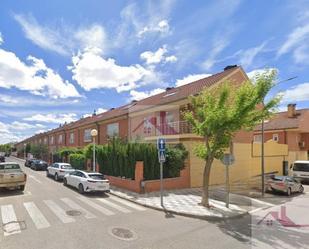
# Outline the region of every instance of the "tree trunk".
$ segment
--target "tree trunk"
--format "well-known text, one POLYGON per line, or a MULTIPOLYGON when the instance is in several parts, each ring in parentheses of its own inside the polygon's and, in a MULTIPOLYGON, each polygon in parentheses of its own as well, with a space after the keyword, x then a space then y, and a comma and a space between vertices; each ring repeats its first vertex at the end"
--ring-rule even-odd
POLYGON ((203 176, 203 189, 201 205, 206 207, 210 207, 209 202, 209 182, 211 167, 213 160, 214 159, 207 159, 205 163, 204 171, 203 176))

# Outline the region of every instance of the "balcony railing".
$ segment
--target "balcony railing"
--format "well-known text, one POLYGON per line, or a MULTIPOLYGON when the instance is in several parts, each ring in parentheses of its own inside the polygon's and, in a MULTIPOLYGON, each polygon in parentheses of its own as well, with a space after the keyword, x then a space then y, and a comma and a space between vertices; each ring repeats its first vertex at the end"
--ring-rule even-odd
POLYGON ((156 125, 156 127, 152 127, 149 135, 156 135, 154 136, 163 135, 171 135, 188 134, 192 133, 192 125, 190 124, 186 121, 178 121, 176 122, 172 122, 156 125))

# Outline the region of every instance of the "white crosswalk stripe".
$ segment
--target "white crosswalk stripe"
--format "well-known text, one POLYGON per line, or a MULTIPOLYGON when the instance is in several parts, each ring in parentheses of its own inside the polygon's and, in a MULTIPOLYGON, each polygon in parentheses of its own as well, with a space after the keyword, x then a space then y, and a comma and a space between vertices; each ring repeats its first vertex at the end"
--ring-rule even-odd
POLYGON ((147 210, 147 209, 139 205, 133 203, 129 201, 127 201, 117 197, 110 196, 109 199, 113 200, 114 201, 118 202, 129 207, 139 211, 143 211, 147 210))
POLYGON ((44 200, 44 202, 57 217, 64 223, 68 223, 75 222, 75 219, 72 218, 68 216, 62 208, 53 201, 51 200, 44 200))
POLYGON ((115 213, 99 205, 94 202, 91 201, 84 197, 78 196, 80 197, 76 197, 76 198, 90 206, 95 209, 106 215, 111 216, 109 215, 114 215, 115 213))
POLYGON ((109 200, 104 199, 100 198, 96 198, 96 199, 104 204, 109 206, 115 209, 116 209, 121 212, 126 213, 131 213, 131 211, 114 203, 109 201, 109 200))
POLYGON ((73 209, 79 210, 80 211, 85 214, 85 218, 89 219, 93 218, 97 217, 96 216, 82 207, 72 200, 68 198, 61 198, 62 201, 68 206, 73 209))
POLYGON ((2 206, 1 207, 2 224, 2 228, 4 231, 4 236, 8 236, 13 234, 20 233, 21 231, 19 223, 18 224, 13 205, 4 205, 2 206))
POLYGON ((38 229, 46 228, 50 226, 49 222, 47 220, 41 212, 33 202, 25 202, 24 205, 26 209, 29 214, 29 215, 37 228, 38 229))

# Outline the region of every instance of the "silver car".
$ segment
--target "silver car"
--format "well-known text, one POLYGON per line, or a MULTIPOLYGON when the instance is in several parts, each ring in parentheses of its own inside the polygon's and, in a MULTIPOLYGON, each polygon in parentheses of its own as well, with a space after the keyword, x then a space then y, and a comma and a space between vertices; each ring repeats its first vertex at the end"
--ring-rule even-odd
POLYGON ((267 188, 265 188, 269 191, 276 192, 283 192, 287 194, 289 196, 293 193, 297 192, 299 193, 303 193, 304 189, 304 188, 302 185, 302 184, 292 177, 286 176, 271 176, 269 180, 268 178, 267 184, 267 188))

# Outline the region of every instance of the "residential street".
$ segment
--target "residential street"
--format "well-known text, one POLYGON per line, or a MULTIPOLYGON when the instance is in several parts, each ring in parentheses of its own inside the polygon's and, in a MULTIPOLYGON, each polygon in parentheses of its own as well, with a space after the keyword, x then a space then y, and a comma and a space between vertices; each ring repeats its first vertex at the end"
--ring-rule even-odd
MULTIPOLYGON (((99 196, 91 194, 84 197, 74 190, 63 186, 62 182, 56 182, 52 179, 46 177, 44 171, 37 172, 24 167, 22 161, 18 162, 29 176, 25 193, 2 191, 0 199, 1 215, 4 224, 1 228, 0 242, 1 248, 9 249, 18 248, 30 249, 43 248, 70 248, 74 249, 115 248, 267 248, 267 244, 271 248, 309 248, 308 228, 284 228, 274 222, 274 226, 268 226, 264 224, 256 225, 262 214, 278 207, 276 206, 267 210, 263 210, 254 213, 252 217, 248 215, 241 218, 222 221, 208 221, 172 215, 139 206, 110 195, 99 196), (111 235, 112 228, 127 228, 134 232, 133 237, 128 241, 119 239, 111 235), (79 216, 69 216, 64 213, 70 210, 77 210, 81 212, 79 216), (8 223, 16 219, 19 223, 8 223)), ((286 205, 288 210, 292 210, 291 215, 297 222, 309 224, 309 214, 302 209, 308 209, 308 195, 304 194, 290 199, 286 205), (299 218, 295 212, 296 208, 303 215, 299 218)), ((10 158, 12 162, 18 160, 10 158)), ((305 191, 309 191, 308 185, 305 191)), ((277 198, 284 198, 282 195, 277 198)))

